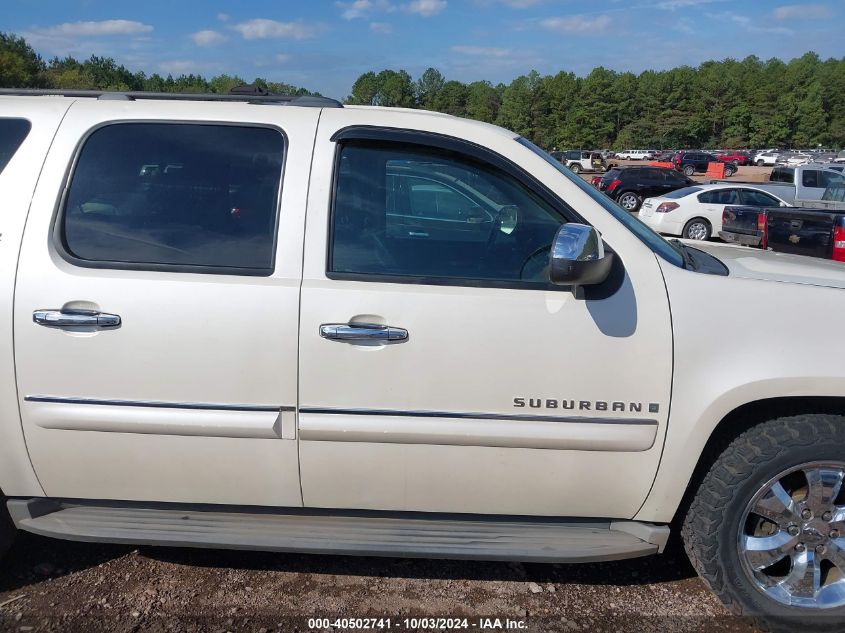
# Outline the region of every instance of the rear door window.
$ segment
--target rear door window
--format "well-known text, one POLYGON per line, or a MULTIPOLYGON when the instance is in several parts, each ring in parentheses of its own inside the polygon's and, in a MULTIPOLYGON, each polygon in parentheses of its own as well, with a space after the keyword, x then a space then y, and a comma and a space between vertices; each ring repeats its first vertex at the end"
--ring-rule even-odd
POLYGON ((699 194, 698 199, 700 203, 715 204, 739 204, 739 197, 736 189, 720 189, 709 191, 699 194))
POLYGON ((272 128, 234 125, 165 123, 115 123, 91 132, 79 153, 57 229, 58 245, 64 256, 78 266, 259 275, 269 275, 273 272, 277 215, 285 142, 281 131, 272 128))
POLYGON ((744 205, 767 207, 778 207, 780 204, 778 200, 771 196, 760 191, 744 189, 740 191, 741 198, 744 205))
POLYGON ((31 128, 31 124, 28 120, 16 118, 2 118, 0 121, 0 173, 1 173, 19 148, 27 136, 31 128))
POLYGON ((819 183, 819 170, 804 170, 802 174, 802 186, 807 187, 816 188, 820 186, 819 183))

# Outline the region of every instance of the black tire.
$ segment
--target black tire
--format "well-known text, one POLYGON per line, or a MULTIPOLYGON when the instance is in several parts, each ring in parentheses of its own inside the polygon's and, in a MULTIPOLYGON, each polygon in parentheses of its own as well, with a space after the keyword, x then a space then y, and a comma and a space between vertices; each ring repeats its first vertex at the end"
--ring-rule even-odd
POLYGON ((695 169, 693 165, 687 165, 682 168, 683 173, 687 176, 691 176, 695 174, 695 169))
POLYGON ((712 237, 712 227, 708 221, 704 218, 697 217, 688 221, 683 228, 682 238, 687 239, 706 241, 712 237))
POLYGON ((633 213, 638 211, 643 201, 641 196, 632 191, 626 191, 619 194, 616 199, 617 204, 627 211, 633 213))
POLYGON ((13 542, 16 534, 16 529, 8 512, 6 504, 6 497, 0 493, 0 558, 3 558, 13 542))
MULTIPOLYGON (((800 466, 815 463, 845 464, 845 418, 837 415, 809 414, 776 419, 757 425, 735 438, 715 460, 697 490, 684 518, 681 533, 686 551, 694 567, 720 600, 734 613, 753 617, 762 629, 774 633, 833 633, 845 630, 845 605, 821 609, 788 605, 771 597, 755 584, 746 568, 739 546, 741 534, 747 534, 750 525, 766 524, 756 513, 748 514, 750 507, 761 491, 770 489, 773 481, 779 483, 794 475, 790 471, 800 466)), ((845 491, 831 501, 836 507, 845 502, 845 491)), ((762 532, 763 536, 782 533, 775 522, 773 530, 762 532)), ((800 542, 808 531, 806 526, 798 531, 796 538, 800 542)), ((793 552, 790 542, 783 549, 793 552)), ((801 504, 805 501, 788 493, 801 504)))
POLYGON ((581 165, 577 163, 575 163, 570 166, 570 168, 573 172, 574 173, 579 174, 581 171, 581 165))
POLYGON ((733 167, 726 167, 724 173, 725 177, 729 177, 733 176, 736 172, 736 168, 735 166, 733 167))
POLYGON ((761 160, 757 160, 759 161, 756 161, 756 165, 759 167, 765 166, 765 161, 761 160))

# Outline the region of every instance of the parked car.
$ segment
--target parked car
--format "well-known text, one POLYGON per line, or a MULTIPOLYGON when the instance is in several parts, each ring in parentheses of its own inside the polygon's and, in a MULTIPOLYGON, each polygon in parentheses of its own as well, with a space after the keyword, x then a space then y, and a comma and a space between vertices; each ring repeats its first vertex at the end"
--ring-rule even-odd
POLYGON ((654 160, 658 162, 674 162, 674 157, 676 152, 672 151, 665 151, 655 155, 654 160))
MULTIPOLYGON (((712 154, 701 152, 680 152, 675 155, 674 162, 675 168, 688 176, 692 176, 696 173, 703 173, 707 171, 710 164, 720 162, 716 156, 712 154)), ((735 173, 737 168, 732 164, 725 164, 725 176, 730 177, 735 173)))
POLYGON ((779 157, 779 153, 773 152, 762 152, 764 153, 759 153, 754 156, 753 159, 754 164, 758 166, 772 166, 776 165, 779 157))
POLYGON ((728 205, 743 205, 761 207, 787 206, 786 202, 761 189, 747 185, 695 184, 658 197, 646 199, 640 211, 639 218, 657 232, 697 240, 707 240, 719 234, 724 209, 728 205))
POLYGON ((750 154, 746 152, 732 151, 730 152, 720 153, 715 155, 719 161, 732 164, 735 166, 742 166, 749 165, 751 160, 750 154))
MULTIPOLYGON (((722 244, 667 241, 526 139, 510 131, 446 115, 377 107, 348 107, 321 97, 153 94, 6 90, 0 98, 0 197, 3 207, 0 259, 0 373, 0 551, 11 546, 16 530, 78 541, 316 553, 546 562, 596 562, 659 554, 677 528, 697 571, 726 606, 769 633, 841 631, 845 625, 842 565, 845 461, 845 367, 838 353, 835 317, 845 310, 845 267, 722 244), (743 331, 720 345, 712 333, 738 326, 743 331)), ((676 183, 683 175, 644 167, 676 183)))
POLYGON ((601 179, 599 183, 599 190, 603 192, 616 202, 627 211, 634 212, 638 211, 642 203, 643 199, 667 193, 694 183, 691 179, 671 169, 665 168, 641 166, 628 166, 609 169, 601 179))
POLYGON ((845 150, 842 150, 837 154, 835 160, 834 158, 834 162, 839 163, 845 163, 845 150))
POLYGON ((711 180, 710 183, 729 182, 736 184, 749 184, 773 194, 780 199, 800 207, 802 202, 820 200, 829 186, 837 185, 845 181, 845 176, 841 173, 824 165, 813 164, 793 167, 785 166, 776 166, 770 173, 768 182, 762 183, 711 180))
POLYGON ((607 164, 600 152, 593 151, 573 150, 565 151, 559 160, 575 173, 595 171, 603 172, 607 169, 607 164))
POLYGON ((652 159, 654 154, 648 150, 625 150, 616 153, 616 159, 635 160, 648 160, 652 159))

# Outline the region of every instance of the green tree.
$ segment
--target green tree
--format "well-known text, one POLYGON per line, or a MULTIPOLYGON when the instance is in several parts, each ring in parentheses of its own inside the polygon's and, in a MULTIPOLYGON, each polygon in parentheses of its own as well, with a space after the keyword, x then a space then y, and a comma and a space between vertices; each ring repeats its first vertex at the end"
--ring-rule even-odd
POLYGON ((415 92, 416 100, 420 107, 427 109, 434 109, 439 94, 444 87, 446 82, 444 77, 439 70, 432 68, 428 68, 421 76, 416 83, 415 92))
POLYGON ((37 88, 44 87, 47 83, 45 72, 45 64, 41 58, 24 39, 13 34, 0 32, 0 87, 13 88, 37 88))

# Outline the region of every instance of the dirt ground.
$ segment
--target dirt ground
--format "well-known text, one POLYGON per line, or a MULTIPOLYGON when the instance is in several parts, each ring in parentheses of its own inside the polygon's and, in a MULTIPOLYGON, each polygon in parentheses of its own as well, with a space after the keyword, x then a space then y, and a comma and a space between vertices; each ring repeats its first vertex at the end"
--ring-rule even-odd
POLYGON ((437 622, 418 621, 422 617, 459 618, 450 624, 458 630, 495 631, 500 630, 639 633, 696 632, 754 633, 750 622, 729 616, 698 578, 676 544, 661 556, 612 563, 564 565, 363 558, 101 545, 57 541, 22 533, 0 569, 0 631, 114 632, 319 631, 361 630, 362 622, 337 622, 353 626, 327 627, 309 618, 390 618, 371 623, 370 631, 447 630, 437 622))

